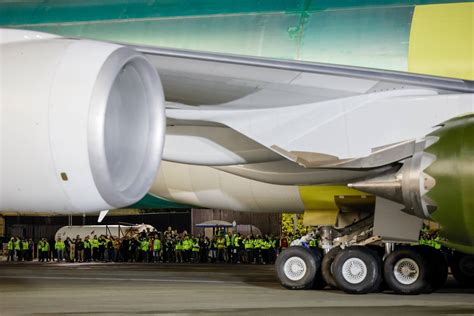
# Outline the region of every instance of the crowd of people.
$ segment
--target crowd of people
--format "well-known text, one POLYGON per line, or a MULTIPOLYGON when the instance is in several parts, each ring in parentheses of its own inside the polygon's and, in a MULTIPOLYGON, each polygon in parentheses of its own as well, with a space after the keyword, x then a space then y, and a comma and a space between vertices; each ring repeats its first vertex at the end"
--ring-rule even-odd
POLYGON ((120 238, 103 235, 86 236, 83 240, 79 235, 72 239, 68 237, 64 240, 58 238, 54 241, 49 241, 44 237, 35 244, 32 239, 25 239, 12 237, 8 243, 8 261, 32 261, 36 252, 39 262, 55 261, 62 262, 152 262, 183 263, 237 263, 260 264, 273 264, 280 250, 288 247, 289 242, 288 238, 275 238, 271 236, 250 235, 244 236, 239 233, 228 233, 224 230, 219 231, 211 238, 202 235, 196 236, 190 235, 185 231, 179 234, 170 227, 163 233, 144 231, 134 236, 125 236, 120 238))

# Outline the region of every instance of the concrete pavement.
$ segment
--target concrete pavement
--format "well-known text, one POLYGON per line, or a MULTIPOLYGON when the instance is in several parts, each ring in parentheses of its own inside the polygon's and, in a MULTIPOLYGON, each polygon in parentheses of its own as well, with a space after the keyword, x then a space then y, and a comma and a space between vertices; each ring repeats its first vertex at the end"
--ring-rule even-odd
POLYGON ((51 315, 92 315, 96 314, 117 315, 139 314, 178 315, 200 314, 207 315, 382 315, 474 315, 474 289, 462 289, 457 287, 454 280, 450 280, 445 288, 437 293, 414 296, 402 296, 386 293, 363 295, 350 295, 331 290, 313 291, 289 291, 279 285, 272 266, 209 264, 204 265, 182 264, 130 264, 114 263, 104 264, 10 263, 2 262, 0 266, 0 315, 28 314, 51 315))

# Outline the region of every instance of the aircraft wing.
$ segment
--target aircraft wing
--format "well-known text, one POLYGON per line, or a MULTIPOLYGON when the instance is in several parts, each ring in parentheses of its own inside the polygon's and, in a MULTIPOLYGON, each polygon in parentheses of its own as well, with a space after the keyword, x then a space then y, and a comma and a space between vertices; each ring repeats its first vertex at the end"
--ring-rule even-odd
POLYGON ((168 124, 163 159, 174 162, 212 166, 237 175, 265 182, 280 184, 306 184, 325 183, 368 176, 371 169, 384 170, 390 165, 413 155, 416 148, 429 146, 435 140, 423 138, 440 123, 461 114, 473 111, 474 82, 465 80, 353 67, 210 53, 151 47, 133 47, 149 57, 160 74, 166 99, 168 124))

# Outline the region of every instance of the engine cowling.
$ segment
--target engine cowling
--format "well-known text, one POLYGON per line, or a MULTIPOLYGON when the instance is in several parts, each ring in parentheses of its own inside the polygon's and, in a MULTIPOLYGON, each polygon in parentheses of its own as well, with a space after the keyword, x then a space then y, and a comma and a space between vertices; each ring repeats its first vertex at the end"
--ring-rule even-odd
POLYGON ((86 212, 126 206, 134 203, 144 196, 150 187, 158 170, 163 148, 165 129, 164 97, 160 79, 153 65, 141 54, 129 48, 109 43, 64 38, 42 33, 16 30, 1 30, 0 87, 1 94, 0 157, 0 211, 35 211, 86 212))
POLYGON ((403 211, 421 218, 436 221, 441 225, 440 235, 443 239, 444 244, 458 250, 469 253, 474 253, 474 197, 473 193, 474 183, 474 113, 467 114, 447 121, 442 124, 432 133, 425 138, 421 149, 410 158, 404 161, 400 169, 395 173, 349 185, 353 188, 395 201, 405 206, 403 211))

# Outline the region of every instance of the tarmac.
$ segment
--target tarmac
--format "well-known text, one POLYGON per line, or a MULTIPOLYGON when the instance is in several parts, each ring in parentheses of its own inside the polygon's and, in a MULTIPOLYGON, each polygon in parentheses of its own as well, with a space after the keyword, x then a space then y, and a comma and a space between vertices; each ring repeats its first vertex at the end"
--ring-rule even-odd
POLYGON ((453 279, 449 279, 446 287, 436 293, 413 296, 400 296, 388 292, 364 295, 350 295, 339 291, 326 289, 322 290, 292 291, 282 288, 277 280, 273 266, 262 265, 194 264, 171 264, 87 263, 82 264, 25 262, 13 263, 0 262, 0 315, 129 315, 133 314, 150 315, 291 315, 474 315, 474 289, 459 288, 453 279))

